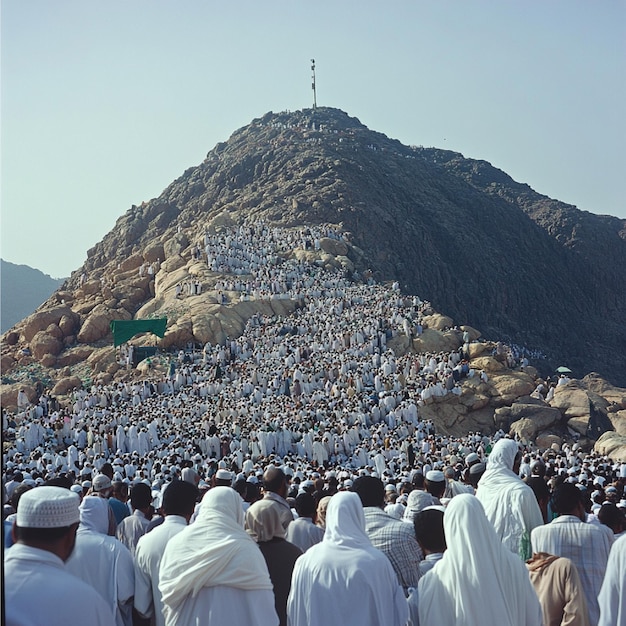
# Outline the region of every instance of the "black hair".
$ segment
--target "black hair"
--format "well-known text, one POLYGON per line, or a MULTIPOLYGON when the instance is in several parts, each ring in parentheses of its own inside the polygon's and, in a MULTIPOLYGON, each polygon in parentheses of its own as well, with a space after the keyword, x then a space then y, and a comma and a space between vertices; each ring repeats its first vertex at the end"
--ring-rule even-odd
POLYGON ((71 531, 72 527, 78 525, 52 528, 41 528, 21 527, 16 524, 15 527, 15 532, 17 540, 27 544, 38 543, 51 544, 63 538, 68 533, 71 531))
POLYGON ((383 482, 379 478, 372 476, 361 476, 355 480, 350 491, 357 493, 361 501, 363 507, 383 507, 385 500, 385 488, 383 482))
POLYGON ((300 517, 308 517, 312 518, 316 511, 317 505, 315 498, 310 494, 306 492, 298 494, 295 498, 295 507, 296 511, 300 517))
POLYGON ((162 504, 165 515, 176 515, 185 516, 193 512, 199 493, 198 487, 186 481, 178 480, 174 480, 168 484, 164 490, 162 504))
POLYGON ((412 484, 415 488, 422 489, 423 489, 424 483, 424 476, 422 472, 420 471, 416 471, 413 476, 412 480, 412 484))
POLYGON ((429 509, 418 512, 413 521, 415 534, 417 541, 427 550, 440 553, 446 550, 446 545, 443 522, 444 513, 436 509, 429 509))
POLYGON ((152 495, 151 488, 144 483, 140 482, 133 486, 130 493, 130 499, 133 509, 144 509, 150 506, 152 502, 152 495))
POLYGON ((581 491, 573 483, 565 482, 555 488, 552 498, 552 509, 561 515, 571 513, 583 500, 581 491))

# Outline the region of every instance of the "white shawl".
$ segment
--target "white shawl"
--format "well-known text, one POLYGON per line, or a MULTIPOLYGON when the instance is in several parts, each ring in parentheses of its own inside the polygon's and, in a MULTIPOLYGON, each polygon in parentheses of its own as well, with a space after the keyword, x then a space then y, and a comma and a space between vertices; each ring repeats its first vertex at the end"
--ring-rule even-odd
POLYGON ((254 541, 243 529, 243 511, 240 497, 232 488, 219 486, 210 490, 202 501, 197 521, 184 529, 168 542, 161 562, 159 588, 162 594, 165 615, 169 611, 174 611, 190 596, 195 597, 203 587, 225 586, 243 590, 269 590, 273 588, 264 558, 254 541))
POLYGON ((487 519, 480 503, 472 494, 460 494, 451 500, 444 515, 444 527, 447 549, 443 557, 418 583, 420 624, 436 624, 440 626, 472 626, 476 624, 483 626, 542 626, 541 608, 535 592, 531 585, 528 572, 521 560, 504 547, 495 535, 493 528, 487 519))
POLYGON ((493 525, 500 540, 510 551, 519 555, 525 562, 532 554, 530 543, 530 533, 535 527, 543 525, 543 518, 534 493, 512 470, 519 448, 515 441, 508 439, 499 439, 488 458, 487 469, 478 484, 476 496, 483 506, 486 516, 493 525))

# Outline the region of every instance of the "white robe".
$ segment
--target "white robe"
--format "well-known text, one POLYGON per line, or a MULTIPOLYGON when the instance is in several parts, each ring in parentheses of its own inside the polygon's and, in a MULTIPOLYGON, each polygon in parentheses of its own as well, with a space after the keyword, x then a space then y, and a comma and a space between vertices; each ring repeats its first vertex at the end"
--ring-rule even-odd
POLYGON ((237 625, 256 626, 277 626, 279 620, 275 610, 273 589, 265 561, 258 547, 243 528, 243 513, 240 496, 230 487, 215 487, 206 494, 202 501, 198 518, 169 541, 164 551, 159 574, 166 626, 180 626, 199 623, 209 626, 237 625))
POLYGON ((419 623, 425 626, 432 624, 439 626, 542 626, 542 611, 524 563, 501 544, 487 518, 479 501, 471 494, 461 494, 451 499, 444 516, 444 527, 447 549, 440 561, 420 579, 418 587, 418 600, 419 623))
POLYGON ((132 626, 132 600, 134 593, 134 569, 132 556, 127 548, 115 538, 107 535, 109 520, 109 506, 107 500, 96 496, 86 496, 81 504, 81 521, 76 537, 75 548, 66 563, 66 569, 98 591, 114 613, 117 626, 132 626))
POLYGON ((167 515, 161 524, 140 538, 137 544, 135 554, 135 583, 134 606, 143 616, 150 617, 154 616, 155 626, 165 626, 165 619, 163 615, 163 605, 158 587, 159 579, 159 568, 165 548, 170 539, 179 533, 188 525, 184 517, 176 515, 167 515))
POLYGON ((62 560, 57 556, 50 552, 18 543, 5 553, 4 567, 3 571, 5 623, 10 625, 27 626, 66 626, 70 624, 81 624, 93 626, 114 626, 115 620, 112 612, 100 595, 90 586, 67 571, 62 560))
POLYGON ((358 624, 362 626, 400 626, 406 623, 408 616, 408 605, 391 564, 385 555, 373 547, 365 532, 365 520, 360 498, 353 492, 340 492, 330 499, 326 519, 326 531, 323 541, 313 546, 297 560, 292 577, 292 584, 287 606, 288 622, 291 626, 344 626, 348 624, 358 624))
POLYGON ((532 556, 530 545, 530 533, 536 527, 543 525, 543 518, 534 493, 512 470, 518 446, 515 441, 508 439, 499 439, 488 458, 487 470, 479 482, 476 496, 483 506, 487 517, 494 527, 499 538, 508 549, 525 560, 532 556))
POLYGON ((622 536, 612 546, 608 561, 605 577, 598 598, 600 609, 600 618, 597 626, 612 626, 626 623, 626 536, 622 536))

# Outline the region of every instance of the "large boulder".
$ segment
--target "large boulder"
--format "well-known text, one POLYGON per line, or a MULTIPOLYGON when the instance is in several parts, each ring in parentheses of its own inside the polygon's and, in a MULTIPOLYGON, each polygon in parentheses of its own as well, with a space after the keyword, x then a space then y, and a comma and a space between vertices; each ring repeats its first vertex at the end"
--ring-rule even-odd
POLYGON ((346 256, 349 250, 348 246, 345 242, 334 239, 328 238, 320 238, 320 246, 323 251, 335 257, 340 256, 346 256))
POLYGON ((21 334, 25 342, 30 342, 37 333, 44 330, 52 324, 58 324, 65 315, 74 320, 78 319, 76 315, 68 306, 62 305, 37 312, 28 317, 23 323, 21 334))
POLYGON ((470 337, 470 341, 473 342, 477 341, 481 336, 481 332, 478 330, 473 328, 473 327, 466 325, 464 325, 460 326, 462 332, 468 332, 468 333, 470 337))
POLYGON ((461 343, 456 333, 449 331, 442 332, 431 328, 425 328, 421 335, 412 341, 413 351, 420 353, 437 353, 443 351, 449 352, 458 349, 461 343))
POLYGON ((110 335, 110 322, 117 319, 126 320, 132 319, 131 314, 124 309, 110 309, 103 304, 99 304, 90 313, 85 321, 82 325, 77 337, 78 343, 94 343, 110 335))
POLYGON ((86 361, 93 351, 93 348, 89 346, 76 346, 76 347, 66 350, 57 358, 57 367, 69 367, 86 361))
POLYGON ((61 378, 55 385, 52 390, 52 396, 64 396, 74 389, 78 389, 82 387, 82 383, 81 379, 77 376, 71 376, 69 377, 61 378))
POLYGON ((444 330, 453 327, 453 321, 450 317, 437 313, 433 313, 432 315, 428 315, 423 317, 423 324, 424 328, 428 328, 438 330, 444 330))
POLYGON ((0 386, 0 402, 3 408, 7 410, 15 410, 17 407, 17 395, 20 390, 24 390, 30 402, 33 403, 37 401, 37 394, 35 388, 30 385, 26 385, 22 383, 13 383, 11 384, 4 384, 0 386))
POLYGON ((626 437, 610 430, 599 437, 594 446, 594 451, 599 454, 609 456, 613 461, 626 462, 626 437))
POLYGON ((503 364, 491 356, 482 356, 473 359, 469 362, 471 367, 476 370, 482 370, 486 372, 491 375, 495 373, 504 371, 505 368, 503 364))
POLYGON ((500 406, 511 405, 515 400, 521 396, 529 395, 535 389, 535 384, 532 378, 523 372, 503 370, 502 372, 493 373, 489 379, 491 396, 491 405, 495 407, 500 406))
POLYGON ((535 446, 541 450, 553 449, 551 450, 560 450, 563 443, 563 439, 558 435, 550 433, 541 433, 535 438, 535 446))
POLYGON ((46 355, 51 355, 55 356, 59 354, 63 348, 63 342, 45 331, 39 331, 30 342, 29 346, 35 359, 40 360, 46 355))
POLYGON ((479 357, 484 356, 489 354, 491 350, 491 345, 487 343, 481 342, 474 342, 469 344, 467 350, 470 361, 479 357))
POLYGON ((163 261, 165 258, 164 246, 160 243, 152 243, 144 250, 143 257, 146 262, 151 263, 158 261, 163 261))
POLYGON ((546 404, 528 403, 515 402, 509 406, 496 409, 495 414, 496 426, 506 429, 508 425, 512 434, 517 434, 527 442, 531 441, 535 437, 537 433, 546 429, 561 420, 562 417, 560 411, 546 404))

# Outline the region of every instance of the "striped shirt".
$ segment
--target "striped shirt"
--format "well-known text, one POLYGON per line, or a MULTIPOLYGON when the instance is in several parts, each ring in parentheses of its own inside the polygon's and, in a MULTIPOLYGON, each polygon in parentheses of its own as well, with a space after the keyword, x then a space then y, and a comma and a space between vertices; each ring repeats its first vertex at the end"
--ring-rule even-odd
POLYGON ((544 552, 558 556, 569 558, 575 565, 578 571, 589 609, 590 624, 598 624, 599 614, 598 594, 602 585, 611 546, 614 540, 613 532, 607 527, 583 522, 574 515, 562 515, 546 525, 535 528, 532 532, 531 537, 533 552, 544 552))

